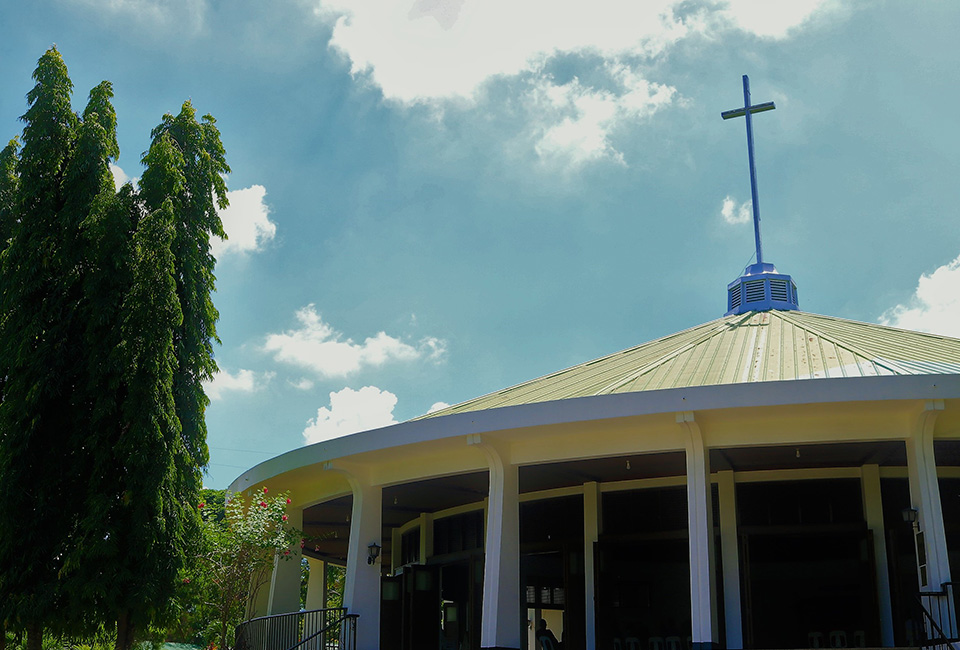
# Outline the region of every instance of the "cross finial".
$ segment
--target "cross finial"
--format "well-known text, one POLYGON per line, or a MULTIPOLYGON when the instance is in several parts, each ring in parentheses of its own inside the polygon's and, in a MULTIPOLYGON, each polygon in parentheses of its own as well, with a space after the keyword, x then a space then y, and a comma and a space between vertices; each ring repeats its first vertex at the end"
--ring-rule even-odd
POLYGON ((759 265, 763 263, 762 248, 760 232, 760 214, 757 182, 754 155, 752 120, 751 114, 775 109, 774 101, 761 104, 751 105, 749 81, 747 74, 743 76, 744 107, 737 109, 722 112, 721 115, 724 120, 744 116, 746 121, 749 166, 751 186, 752 205, 755 233, 756 249, 756 263, 759 265))

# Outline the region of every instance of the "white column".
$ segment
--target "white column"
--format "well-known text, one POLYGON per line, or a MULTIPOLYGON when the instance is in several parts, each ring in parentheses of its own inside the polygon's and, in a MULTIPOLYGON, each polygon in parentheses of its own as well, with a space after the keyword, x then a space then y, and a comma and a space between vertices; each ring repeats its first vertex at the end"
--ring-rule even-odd
POLYGON ((395 575, 398 569, 402 564, 402 535, 399 527, 395 527, 391 529, 391 572, 395 575))
POLYGON ((381 526, 382 490, 380 486, 373 486, 355 475, 348 475, 353 497, 344 592, 344 606, 350 614, 358 614, 357 631, 357 650, 378 650, 380 640, 380 560, 372 565, 368 564, 368 546, 374 542, 381 544, 381 526))
POLYGON ((875 564, 875 579, 877 585, 881 642, 882 647, 894 647, 894 633, 890 581, 887 558, 879 468, 875 463, 861 466, 861 480, 863 505, 867 526, 872 533, 875 564))
POLYGON ((265 616, 269 613, 268 606, 271 588, 272 572, 271 567, 271 573, 260 586, 255 595, 253 602, 249 604, 250 609, 247 613, 246 618, 251 618, 265 616))
POLYGON ((420 526, 420 537, 419 560, 421 564, 425 564, 428 559, 433 555, 434 542, 433 533, 433 524, 434 518, 432 513, 421 513, 419 520, 420 526))
MULTIPOLYGON (((269 585, 269 595, 267 608, 269 614, 277 614, 295 612, 300 611, 301 561, 301 550, 298 544, 294 544, 286 553, 278 554, 275 558, 273 571, 269 585)), ((302 529, 302 516, 303 510, 299 508, 292 508, 287 511, 289 525, 298 529, 302 529)))
POLYGON ((521 647, 521 633, 522 627, 520 591, 518 467, 510 463, 506 447, 489 440, 482 440, 478 434, 471 434, 468 438, 468 444, 475 444, 485 452, 489 465, 489 492, 485 536, 485 556, 480 646, 484 649, 517 650, 521 647))
POLYGON ((694 649, 711 648, 717 645, 717 618, 711 488, 708 452, 704 446, 701 432, 692 412, 682 412, 676 414, 676 421, 687 434, 685 443, 686 451, 688 515, 692 640, 694 649))
POLYGON ((919 511, 918 525, 926 558, 925 572, 918 567, 918 574, 921 590, 939 591, 943 583, 950 581, 950 571, 933 446, 933 430, 937 415, 945 408, 942 400, 928 400, 913 432, 906 442, 908 473, 912 506, 919 511))
POLYGON ((305 608, 309 610, 322 609, 326 607, 326 564, 323 560, 307 557, 310 569, 305 608))
POLYGON ((598 483, 594 482, 583 483, 584 527, 584 569, 585 591, 585 631, 586 639, 585 650, 596 650, 596 589, 594 549, 600 535, 602 518, 601 509, 601 496, 598 483))
POLYGON ((739 537, 738 531, 734 472, 730 470, 718 472, 718 487, 722 567, 725 632, 727 648, 743 648, 742 618, 740 584, 739 537))

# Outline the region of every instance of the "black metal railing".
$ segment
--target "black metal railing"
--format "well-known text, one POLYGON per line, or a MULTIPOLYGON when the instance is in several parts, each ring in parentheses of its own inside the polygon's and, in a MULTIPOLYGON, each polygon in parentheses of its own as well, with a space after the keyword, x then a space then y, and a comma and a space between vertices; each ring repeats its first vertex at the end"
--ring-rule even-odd
POLYGON ((917 611, 914 626, 920 637, 914 640, 917 646, 924 648, 934 648, 946 650, 955 650, 960 642, 957 625, 954 595, 954 582, 942 583, 941 591, 921 591, 916 595, 917 611))
POLYGON ((347 613, 346 608, 329 608, 266 616, 251 619, 239 625, 235 632, 235 650, 356 650, 356 627, 358 615, 347 613))

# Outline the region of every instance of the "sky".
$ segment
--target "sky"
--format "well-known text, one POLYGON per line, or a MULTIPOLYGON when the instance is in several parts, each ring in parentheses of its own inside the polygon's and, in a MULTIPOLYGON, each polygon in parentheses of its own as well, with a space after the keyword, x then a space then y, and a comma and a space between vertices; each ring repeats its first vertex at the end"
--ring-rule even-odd
POLYGON ((227 153, 231 205, 221 215, 229 239, 215 242, 220 373, 209 386, 207 487, 222 488, 255 463, 310 442, 397 422, 721 317, 730 283, 754 256, 744 119, 723 121, 720 112, 743 106, 741 75, 749 74, 754 103, 774 101, 777 109, 754 117, 765 260, 795 278, 803 311, 960 336, 960 4, 953 0, 642 0, 520 0, 34 0, 0 3, 0 139, 18 135, 36 60, 56 43, 75 83, 74 110, 82 111, 89 90, 103 79, 113 81, 121 152, 113 171, 119 183, 139 176, 151 128, 186 101, 216 118, 227 153))

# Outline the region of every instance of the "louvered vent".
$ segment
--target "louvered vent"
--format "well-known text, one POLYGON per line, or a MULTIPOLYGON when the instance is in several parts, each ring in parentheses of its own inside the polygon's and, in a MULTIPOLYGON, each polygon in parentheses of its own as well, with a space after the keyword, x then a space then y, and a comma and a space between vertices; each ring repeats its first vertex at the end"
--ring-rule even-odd
POLYGON ((771 300, 788 302, 790 296, 788 282, 783 280, 770 279, 770 284, 771 300))
POLYGON ((728 310, 732 310, 738 308, 741 303, 741 286, 738 282, 737 284, 729 289, 729 295, 728 310))
POLYGON ((728 297, 728 310, 726 315, 740 314, 752 311, 781 310, 799 309, 796 285, 789 275, 779 274, 774 266, 768 263, 761 263, 748 266, 743 275, 727 285, 728 297))
POLYGON ((747 303, 758 302, 763 301, 765 297, 764 280, 756 280, 754 281, 749 281, 744 283, 747 303))

